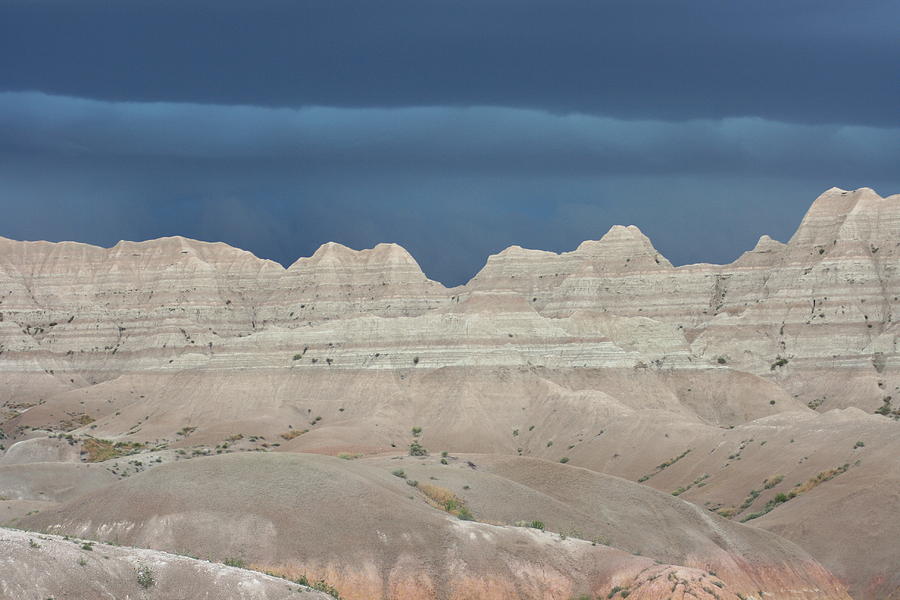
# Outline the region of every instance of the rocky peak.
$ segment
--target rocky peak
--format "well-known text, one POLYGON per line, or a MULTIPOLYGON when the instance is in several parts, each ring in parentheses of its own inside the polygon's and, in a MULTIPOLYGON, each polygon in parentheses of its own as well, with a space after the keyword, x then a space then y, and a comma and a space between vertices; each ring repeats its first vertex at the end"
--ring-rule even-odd
POLYGON ((624 262, 631 266, 644 263, 658 265, 662 267, 672 267, 671 263, 657 251, 648 237, 637 227, 633 225, 626 226, 614 225, 600 240, 582 242, 573 254, 610 267, 617 268, 624 262))
POLYGON ((759 239, 752 252, 762 253, 775 252, 784 248, 785 244, 766 235, 762 235, 759 239))
POLYGON ((356 250, 335 242, 327 242, 319 247, 311 257, 300 258, 289 267, 288 271, 301 271, 307 269, 331 268, 340 269, 344 268, 351 269, 363 268, 376 269, 399 269, 419 274, 424 280, 425 276, 418 264, 406 249, 396 243, 381 243, 370 249, 356 250))
POLYGON ((795 246, 830 246, 840 242, 851 242, 866 241, 870 242, 896 240, 900 235, 900 194, 883 198, 870 188, 865 187, 850 191, 834 188, 829 189, 816 199, 804 217, 797 231, 788 244, 795 246))

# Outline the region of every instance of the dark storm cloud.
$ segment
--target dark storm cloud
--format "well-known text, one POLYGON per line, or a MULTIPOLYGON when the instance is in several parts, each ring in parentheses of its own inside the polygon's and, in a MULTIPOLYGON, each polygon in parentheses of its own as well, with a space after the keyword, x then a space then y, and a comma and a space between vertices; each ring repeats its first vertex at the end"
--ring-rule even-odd
POLYGON ((24 93, 0 93, 0 147, 13 152, 95 158, 158 158, 237 162, 262 162, 302 171, 350 169, 354 172, 393 172, 410 170, 437 173, 587 175, 635 173, 644 175, 746 173, 767 176, 827 173, 831 176, 877 177, 894 169, 900 152, 900 128, 787 124, 755 118, 708 119, 677 122, 623 120, 575 114, 562 115, 530 110, 493 107, 366 109, 326 108, 280 109, 163 103, 116 103, 24 93))
POLYGON ((800 0, 784 2, 633 0, 610 1, 458 0, 309 1, 81 0, 8 0, 0 8, 0 90, 30 90, 100 99, 289 106, 308 105, 362 107, 489 105, 645 119, 753 117, 792 122, 896 125, 900 92, 900 57, 896 37, 900 6, 895 0, 800 0))

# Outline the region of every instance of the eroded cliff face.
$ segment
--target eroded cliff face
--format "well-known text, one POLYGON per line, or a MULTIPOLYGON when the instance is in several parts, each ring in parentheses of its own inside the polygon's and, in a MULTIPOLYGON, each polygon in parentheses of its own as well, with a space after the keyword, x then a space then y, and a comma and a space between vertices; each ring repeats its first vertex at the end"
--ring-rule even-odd
MULTIPOLYGON (((78 481, 77 467, 97 450, 90 437, 160 449, 162 462, 240 450, 359 455, 406 452, 413 425, 425 428, 420 440, 430 448, 567 462, 680 494, 703 510, 740 520, 753 512, 772 511, 761 523, 810 551, 863 598, 878 598, 900 588, 887 541, 869 543, 873 558, 862 565, 848 552, 822 550, 835 527, 827 513, 848 495, 828 480, 789 504, 805 506, 803 517, 828 523, 814 535, 766 503, 825 472, 859 482, 882 477, 888 489, 897 489, 900 475, 879 468, 879 458, 900 452, 895 416, 900 416, 900 376, 894 308, 900 303, 900 196, 882 198, 866 188, 850 192, 833 189, 818 197, 791 240, 784 244, 766 237, 732 264, 672 266, 636 227, 614 227, 603 237, 562 254, 511 247, 492 257, 467 285, 449 289, 427 278, 409 253, 393 243, 358 252, 332 242, 287 268, 223 244, 175 238, 121 243, 109 249, 74 243, 0 241, 0 400, 7 453, 0 458, 0 496, 9 495, 17 516, 59 505, 49 480, 78 481), (32 464, 49 461, 58 465, 32 484, 22 484, 32 464)), ((815 560, 797 555, 795 563, 752 561, 735 551, 731 588, 747 591, 767 581, 785 597, 804 588, 814 597, 843 597, 843 588, 815 560)), ((641 585, 650 598, 669 576, 708 584, 702 572, 710 552, 691 557, 659 556, 674 565, 641 585)), ((445 583, 421 579, 418 567, 398 567, 408 597, 445 583)), ((481 574, 502 596, 511 590, 512 563, 481 574)), ((578 569, 556 582, 535 583, 565 593, 577 591, 578 569)), ((312 564, 306 555, 259 556, 287 568, 312 564)), ((84 483, 141 470, 121 460, 84 483)), ((380 574, 344 583, 384 588, 391 579, 380 574)), ((606 593, 613 575, 595 575, 595 589, 606 593)), ((577 527, 589 510, 582 509, 561 527, 577 527)), ((484 519, 506 523, 490 506, 484 505, 484 519)), ((461 597, 478 587, 457 578, 461 597)), ((345 573, 366 566, 341 559, 345 573)), ((874 497, 866 510, 888 512, 874 497)), ((645 552, 619 540, 616 548, 645 552)))
MULTIPOLYGON (((391 243, 358 252, 332 242, 286 269, 229 246, 170 237, 141 243, 121 242, 109 250, 76 243, 0 241, 0 367, 6 374, 45 372, 49 390, 90 385, 129 372, 196 368, 285 368, 284 353, 323 352, 314 368, 395 369, 414 363, 421 369, 451 366, 517 366, 602 368, 665 364, 666 368, 733 368, 771 379, 805 403, 823 409, 856 406, 873 412, 896 387, 898 330, 892 314, 900 299, 900 201, 865 188, 852 192, 831 189, 818 198, 787 245, 763 237, 756 247, 731 264, 673 267, 636 227, 614 227, 604 236, 563 255, 512 247, 492 257, 468 285, 450 290, 426 278, 407 251, 391 243)), ((305 355, 290 368, 313 368, 305 355)))
POLYGON ((892 315, 900 299, 900 240, 900 196, 882 198, 868 188, 849 192, 834 188, 817 198, 792 239, 785 245, 764 236, 755 247, 730 265, 690 265, 674 269, 636 228, 615 227, 598 242, 586 242, 574 252, 557 255, 512 248, 491 259, 467 287, 475 289, 508 289, 530 298, 541 315, 559 317, 581 310, 604 311, 623 316, 643 316, 674 325, 682 332, 694 358, 707 364, 723 364, 776 380, 803 401, 825 409, 855 405, 871 411, 879 407, 896 386, 898 329, 892 315))

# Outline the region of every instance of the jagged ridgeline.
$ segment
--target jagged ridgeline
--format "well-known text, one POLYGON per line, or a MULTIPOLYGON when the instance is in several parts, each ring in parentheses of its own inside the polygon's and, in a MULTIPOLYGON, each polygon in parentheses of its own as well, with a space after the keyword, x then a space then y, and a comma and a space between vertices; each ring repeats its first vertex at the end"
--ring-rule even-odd
POLYGON ((787 244, 766 237, 732 264, 673 266, 635 226, 620 227, 562 254, 513 247, 490 257, 468 284, 450 289, 426 277, 410 253, 392 243, 359 252, 331 242, 287 268, 227 245, 174 237, 102 248, 78 243, 0 241, 0 395, 4 451, 0 464, 0 520, 9 525, 226 561, 306 582, 323 581, 347 598, 475 598, 612 597, 809 598, 886 598, 900 590, 894 539, 900 539, 900 360, 893 311, 900 306, 900 195, 883 198, 867 187, 854 191, 832 189, 819 196, 787 244))

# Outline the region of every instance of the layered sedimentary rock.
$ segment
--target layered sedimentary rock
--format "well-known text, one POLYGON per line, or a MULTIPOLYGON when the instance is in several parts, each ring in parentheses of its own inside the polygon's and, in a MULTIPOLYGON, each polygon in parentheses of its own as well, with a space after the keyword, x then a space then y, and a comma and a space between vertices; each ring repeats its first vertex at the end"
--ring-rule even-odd
POLYGON ((332 319, 340 319, 365 314, 383 317, 414 316, 447 303, 448 295, 442 285, 427 278, 411 255, 403 248, 395 244, 380 244, 371 249, 356 251, 337 243, 325 243, 310 258, 300 258, 281 275, 266 296, 259 310, 265 321, 284 327, 297 327, 332 319))
POLYGON ((477 289, 510 289, 530 298, 542 315, 558 317, 580 310, 601 310, 624 316, 645 316, 677 326, 691 345, 693 355, 780 380, 786 388, 813 405, 831 408, 857 404, 873 411, 896 386, 897 330, 892 314, 900 299, 900 254, 900 197, 881 198, 867 187, 850 193, 834 188, 817 198, 791 241, 784 245, 764 236, 755 248, 730 265, 694 265, 671 267, 636 228, 615 227, 598 242, 587 242, 573 252, 556 255, 512 248, 491 259, 468 286, 477 289))
POLYGON ((755 248, 730 265, 672 266, 635 227, 615 227, 598 241, 582 243, 574 252, 557 254, 512 247, 491 258, 467 286, 449 290, 425 277, 411 256, 399 246, 386 244, 359 252, 331 243, 287 269, 224 245, 169 238, 140 243, 122 242, 109 250, 73 243, 0 241, 0 368, 6 373, 43 372, 54 377, 42 383, 48 390, 92 384, 129 371, 195 367, 217 359, 218 368, 229 368, 221 356, 252 352, 253 358, 234 358, 234 366, 283 367, 281 356, 262 357, 258 349, 337 348, 329 366, 353 368, 395 368, 416 357, 414 340, 422 340, 421 367, 488 364, 607 367, 666 359, 669 367, 729 366, 774 379, 805 402, 825 409, 853 405, 874 411, 896 386, 897 330, 892 313, 900 298, 898 271, 900 212, 898 197, 881 198, 867 188, 851 192, 831 189, 816 200, 794 237, 785 245, 764 237, 755 248), (627 317, 653 320, 631 323, 625 336, 613 341, 610 330, 622 331, 627 317), (390 347, 403 347, 402 358, 390 347))

